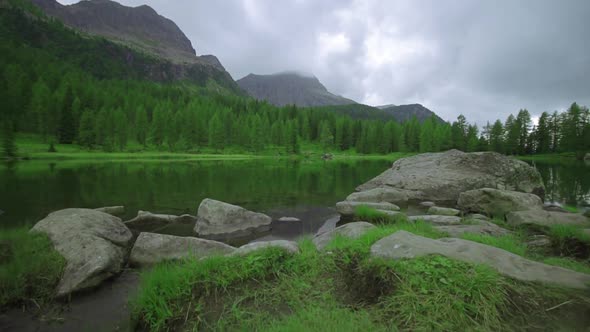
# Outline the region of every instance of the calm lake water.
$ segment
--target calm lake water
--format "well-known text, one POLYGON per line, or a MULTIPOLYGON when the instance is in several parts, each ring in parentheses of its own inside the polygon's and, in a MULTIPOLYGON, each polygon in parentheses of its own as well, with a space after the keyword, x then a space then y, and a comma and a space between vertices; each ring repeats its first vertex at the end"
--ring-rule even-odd
MULTIPOLYGON (((265 212, 277 218, 286 213, 307 217, 311 214, 318 218, 309 232, 313 231, 334 212, 330 208, 338 201, 343 199, 359 185, 379 174, 390 166, 391 162, 385 160, 325 161, 256 160, 252 161, 174 161, 76 162, 65 161, 51 162, 28 161, 9 165, 0 165, 0 209, 4 212, 0 217, 0 226, 9 227, 34 223, 52 211, 70 207, 86 207, 91 208, 114 205, 126 205, 127 213, 123 219, 130 219, 140 210, 170 214, 195 213, 202 198, 212 198, 236 204, 252 210, 265 212)), ((590 165, 582 163, 536 163, 531 163, 541 172, 547 187, 547 200, 582 206, 590 206, 590 165)))

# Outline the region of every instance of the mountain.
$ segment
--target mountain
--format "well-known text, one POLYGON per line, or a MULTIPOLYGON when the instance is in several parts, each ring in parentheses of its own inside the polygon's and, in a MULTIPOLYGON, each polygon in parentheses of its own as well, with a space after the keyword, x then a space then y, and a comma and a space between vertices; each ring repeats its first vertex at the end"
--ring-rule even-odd
MULTIPOLYGON (((212 82, 233 92, 241 94, 241 90, 214 55, 197 56, 190 41, 174 22, 160 15, 149 6, 129 7, 107 0, 87 0, 71 5, 63 5, 54 0, 30 0, 48 16, 54 18, 82 34, 105 39, 113 43, 104 43, 96 53, 104 53, 107 59, 102 60, 96 55, 93 60, 98 62, 105 61, 121 63, 138 75, 130 78, 148 79, 159 82, 188 81, 204 86, 212 82)), ((62 38, 62 40, 50 40, 59 37, 54 33, 50 33, 43 27, 44 38, 36 38, 31 41, 32 46, 46 48, 48 43, 60 44, 76 54, 86 53, 84 38, 80 38, 74 42, 71 38, 62 38), (73 42, 69 46, 66 42, 73 42)), ((21 37, 30 38, 31 34, 23 33, 21 37)), ((33 29, 39 28, 32 23, 33 29)))
POLYGON ((441 123, 446 122, 432 111, 420 104, 409 104, 407 105, 393 105, 377 106, 377 108, 389 114, 396 120, 399 122, 404 122, 411 119, 414 115, 421 123, 432 116, 434 116, 437 122, 441 123))
POLYGON ((355 104, 352 100, 330 93, 326 88, 316 77, 294 72, 284 72, 270 75, 260 75, 250 74, 243 78, 237 81, 238 85, 251 96, 260 100, 265 100, 274 105, 281 106, 293 104, 302 107, 355 104))

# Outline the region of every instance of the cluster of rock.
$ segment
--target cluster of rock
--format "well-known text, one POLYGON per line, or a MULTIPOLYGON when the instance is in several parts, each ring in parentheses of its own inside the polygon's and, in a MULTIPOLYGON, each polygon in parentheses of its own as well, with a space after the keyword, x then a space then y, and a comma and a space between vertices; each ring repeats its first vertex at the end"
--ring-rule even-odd
POLYGON ((95 209, 67 209, 53 212, 36 224, 31 231, 44 233, 51 239, 55 248, 66 260, 66 266, 56 292, 56 297, 63 297, 75 292, 94 288, 105 280, 119 274, 128 263, 135 266, 145 266, 168 260, 184 259, 190 257, 208 257, 214 255, 236 254, 241 255, 266 246, 279 246, 290 252, 297 252, 298 248, 295 243, 287 241, 274 241, 266 243, 254 243, 238 248, 211 239, 230 239, 270 230, 271 218, 263 214, 249 211, 241 207, 205 198, 200 205, 196 216, 186 215, 176 216, 139 211, 136 217, 125 222, 115 215, 124 214, 124 207, 107 207, 95 209), (134 236, 128 227, 147 229, 156 229, 173 224, 194 224, 195 237, 184 237, 146 232, 141 232, 133 243, 134 236))

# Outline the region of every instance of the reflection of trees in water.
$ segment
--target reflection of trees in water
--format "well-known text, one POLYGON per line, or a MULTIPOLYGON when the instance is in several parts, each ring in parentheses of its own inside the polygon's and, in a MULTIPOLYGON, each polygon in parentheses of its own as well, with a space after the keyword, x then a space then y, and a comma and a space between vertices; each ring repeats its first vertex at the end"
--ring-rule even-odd
POLYGON ((60 167, 59 162, 52 171, 48 165, 31 170, 10 169, 0 173, 0 182, 6 183, 10 191, 0 193, 1 208, 17 219, 31 218, 36 220, 51 211, 68 207, 94 207, 112 205, 126 205, 129 216, 134 215, 138 209, 164 213, 195 213, 201 200, 208 197, 235 203, 251 209, 263 210, 271 207, 290 206, 297 204, 331 205, 344 198, 358 185, 377 175, 388 167, 389 163, 380 161, 335 162, 267 161, 214 161, 192 162, 148 162, 140 163, 132 161, 123 163, 79 164, 72 167, 60 167))
POLYGON ((590 201, 590 168, 583 163, 541 163, 537 162, 533 164, 539 171, 544 181, 546 188, 546 200, 551 201, 564 202, 570 205, 583 204, 585 201, 587 205, 590 201))

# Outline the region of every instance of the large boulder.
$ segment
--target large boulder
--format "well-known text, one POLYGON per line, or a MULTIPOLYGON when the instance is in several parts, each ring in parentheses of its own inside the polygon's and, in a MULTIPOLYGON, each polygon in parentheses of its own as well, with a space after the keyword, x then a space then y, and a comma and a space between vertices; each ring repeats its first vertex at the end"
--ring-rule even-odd
POLYGON ((590 219, 580 214, 559 212, 546 211, 542 209, 531 209, 531 210, 511 212, 506 215, 506 219, 509 224, 513 226, 528 225, 532 225, 546 227, 559 224, 572 225, 579 226, 590 227, 590 219))
POLYGON ((237 255, 241 256, 246 255, 259 250, 270 248, 279 248, 286 251, 287 253, 294 254, 299 253, 299 247, 297 243, 292 241, 284 240, 275 240, 271 241, 265 241, 255 242, 244 245, 240 247, 234 252, 229 255, 237 255))
POLYGON ((150 230, 154 230, 172 224, 192 224, 196 223, 197 217, 186 214, 178 216, 174 215, 160 214, 155 214, 148 211, 142 211, 140 210, 135 218, 124 222, 126 225, 133 228, 138 228, 145 231, 150 230))
POLYGON ((137 239, 131 251, 130 260, 130 264, 136 266, 146 266, 165 261, 185 259, 190 257, 199 258, 209 257, 215 255, 223 255, 235 252, 236 248, 220 242, 192 237, 182 237, 170 235, 142 232, 137 239))
POLYGON ((371 248, 371 255, 375 257, 394 259, 408 259, 430 255, 440 255, 472 264, 484 264, 496 270, 501 274, 519 280, 531 282, 542 282, 567 287, 582 289, 590 288, 590 275, 565 269, 560 267, 552 266, 529 260, 504 250, 494 247, 470 241, 453 238, 445 238, 436 240, 423 237, 404 231, 399 231, 378 241, 371 248))
POLYGON ((267 215, 250 211, 238 206, 215 200, 209 199, 204 199, 201 203, 198 209, 197 220, 194 230, 200 237, 214 239, 223 239, 249 236, 253 234, 270 230, 272 219, 267 215))
POLYGON ((355 192, 349 195, 346 199, 347 201, 368 202, 378 203, 383 202, 387 202, 395 204, 399 204, 403 205, 407 204, 408 199, 408 195, 404 190, 400 190, 395 188, 376 188, 365 191, 355 192))
POLYGON ((459 194, 469 190, 483 188, 491 188, 511 190, 537 194, 542 197, 544 196, 544 188, 541 176, 538 171, 524 162, 493 152, 466 153, 456 150, 451 150, 443 153, 427 153, 397 160, 392 167, 377 177, 358 187, 356 191, 365 191, 376 188, 393 188, 404 191, 408 194, 408 199, 414 201, 454 202, 459 198, 459 194))
POLYGON ((329 243, 333 239, 337 236, 341 236, 353 239, 357 239, 368 231, 372 229, 376 228, 376 226, 372 224, 365 222, 353 222, 338 227, 333 230, 319 234, 314 237, 312 241, 316 246, 318 250, 323 250, 329 243))
POLYGON ((400 210, 399 206, 391 203, 385 202, 369 202, 347 201, 343 201, 336 204, 336 209, 339 214, 343 216, 352 216, 355 214, 356 210, 359 206, 366 206, 377 210, 398 211, 400 210))
POLYGON ((408 219, 410 221, 423 221, 435 225, 457 225, 461 223, 461 218, 456 216, 429 215, 418 215, 416 216, 409 216, 408 219))
POLYGON ((543 202, 539 196, 532 194, 514 191, 489 188, 482 188, 464 192, 460 194, 457 204, 459 208, 466 212, 470 212, 483 213, 500 217, 504 217, 507 213, 515 211, 521 211, 530 209, 543 208, 543 202))
POLYGON ((51 213, 33 227, 31 231, 45 233, 51 240, 55 248, 66 260, 66 265, 63 275, 57 288, 57 297, 63 297, 75 292, 95 287, 105 280, 119 273, 125 265, 129 246, 132 239, 132 234, 119 218, 106 213, 90 209, 66 209, 51 213))
POLYGON ((434 226, 434 228, 442 232, 447 234, 451 237, 456 237, 460 238, 463 234, 467 234, 486 235, 498 237, 506 235, 513 233, 512 232, 492 223, 484 221, 482 221, 478 224, 460 225, 452 225, 434 226))

